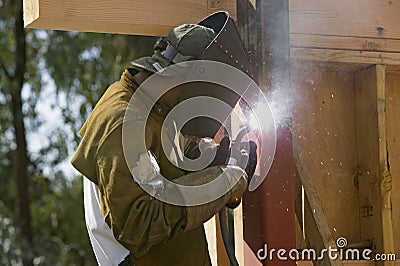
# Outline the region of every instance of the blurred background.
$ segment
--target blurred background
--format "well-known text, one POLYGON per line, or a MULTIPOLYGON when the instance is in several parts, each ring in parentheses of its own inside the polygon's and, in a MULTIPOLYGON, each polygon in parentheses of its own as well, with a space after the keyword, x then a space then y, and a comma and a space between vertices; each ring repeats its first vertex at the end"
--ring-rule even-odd
POLYGON ((83 209, 82 176, 73 169, 69 161, 80 140, 78 131, 98 100, 109 85, 119 79, 122 72, 131 60, 151 53, 155 39, 151 37, 54 31, 23 29, 22 0, 0 0, 0 204, 0 265, 96 265, 95 260, 86 230, 83 209))

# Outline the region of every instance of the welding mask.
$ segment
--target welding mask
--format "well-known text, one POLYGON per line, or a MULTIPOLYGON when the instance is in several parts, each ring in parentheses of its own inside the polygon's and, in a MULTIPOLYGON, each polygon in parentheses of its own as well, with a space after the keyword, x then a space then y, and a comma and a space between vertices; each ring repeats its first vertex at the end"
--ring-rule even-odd
MULTIPOLYGON (((170 65, 195 60, 208 60, 223 63, 240 70, 245 73, 250 77, 252 76, 246 50, 244 48, 234 21, 227 12, 218 12, 209 16, 197 24, 184 24, 168 32, 166 37, 161 37, 154 46, 154 54, 150 57, 144 57, 131 62, 132 66, 139 69, 144 69, 148 71, 162 75, 164 69, 170 65)), ((205 96, 220 100, 230 106, 229 110, 222 108, 216 114, 215 120, 210 118, 201 116, 192 119, 185 124, 181 130, 181 134, 199 137, 214 137, 222 125, 216 120, 225 121, 241 96, 227 87, 213 83, 200 81, 194 82, 189 82, 179 85, 181 91, 179 101, 181 102, 194 97, 205 96)))
MULTIPOLYGON (((234 21, 227 12, 218 12, 209 16, 197 24, 205 27, 213 29, 215 33, 215 37, 201 55, 196 59, 203 60, 208 60, 221 62, 236 68, 247 74, 251 79, 252 75, 247 53, 242 42, 234 21)), ((192 97, 207 96, 218 99, 226 103, 232 108, 228 111, 221 110, 217 115, 219 121, 225 121, 228 117, 230 113, 239 100, 241 96, 227 87, 213 83, 197 82, 193 82, 183 85, 187 87, 182 90, 181 101, 185 100, 192 97)), ((196 117, 186 123, 180 131, 185 135, 204 137, 209 137, 213 138, 216 134, 221 126, 221 124, 215 120, 207 117, 196 117)))

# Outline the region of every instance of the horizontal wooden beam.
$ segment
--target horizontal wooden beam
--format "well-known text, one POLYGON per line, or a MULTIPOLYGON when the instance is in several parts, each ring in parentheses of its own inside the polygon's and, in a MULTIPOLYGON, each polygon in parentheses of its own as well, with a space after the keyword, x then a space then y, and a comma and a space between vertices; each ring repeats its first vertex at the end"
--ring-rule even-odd
POLYGON ((197 23, 206 16, 220 10, 226 10, 236 19, 236 0, 165 0, 161 1, 151 0, 138 0, 134 1, 126 0, 117 0, 113 1, 101 0, 94 1, 68 0, 24 0, 24 21, 25 27, 53 30, 63 30, 87 32, 93 32, 114 33, 138 35, 160 36, 165 34, 169 30, 174 27, 186 23, 197 23))
POLYGON ((290 51, 291 55, 291 59, 298 60, 313 61, 317 62, 338 63, 355 63, 369 65, 375 64, 392 65, 400 65, 400 53, 382 52, 353 51, 349 50, 320 49, 308 48, 301 48, 291 47, 290 51))
POLYGON ((313 34, 324 35, 363 37, 377 38, 400 39, 400 7, 400 1, 364 0, 339 1, 325 0, 290 0, 290 27, 291 33, 313 34))
POLYGON ((318 35, 308 34, 302 34, 290 33, 290 44, 292 47, 305 48, 313 48, 336 49, 346 50, 369 51, 392 52, 400 52, 400 39, 390 39, 368 38, 355 37, 337 36, 318 35))

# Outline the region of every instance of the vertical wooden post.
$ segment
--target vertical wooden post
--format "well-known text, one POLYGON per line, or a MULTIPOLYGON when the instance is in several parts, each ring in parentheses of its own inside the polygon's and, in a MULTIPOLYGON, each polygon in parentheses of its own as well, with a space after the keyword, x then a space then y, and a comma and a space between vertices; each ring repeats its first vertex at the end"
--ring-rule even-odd
MULTIPOLYGON (((394 254, 393 226, 392 221, 392 206, 391 202, 392 184, 392 178, 389 167, 388 158, 386 114, 386 67, 383 65, 376 65, 377 104, 378 122, 378 128, 379 142, 378 146, 379 158, 379 170, 381 182, 380 187, 382 199, 382 225, 383 251, 387 254, 394 254)), ((385 261, 383 265, 394 266, 394 261, 385 261)))
POLYGON ((378 143, 379 137, 378 133, 377 94, 376 69, 374 66, 356 73, 355 79, 356 103, 356 116, 358 163, 359 167, 358 171, 357 180, 359 186, 360 216, 361 239, 373 239, 376 250, 383 251, 381 227, 382 229, 381 212, 381 206, 378 202, 380 195, 380 183, 378 149, 378 143))
MULTIPOLYGON (((391 200, 392 180, 388 165, 387 151, 386 122, 386 109, 385 66, 381 65, 377 65, 361 71, 356 74, 357 112, 357 126, 358 160, 359 168, 358 179, 360 190, 359 194, 361 215, 361 239, 373 239, 376 253, 394 253, 393 226, 392 221, 391 200)), ((394 261, 384 261, 380 265, 394 265, 394 261)))
POLYGON ((400 90, 400 74, 398 71, 389 74, 387 70, 385 83, 386 95, 386 111, 387 139, 388 153, 387 153, 389 169, 392 177, 391 186, 391 195, 390 195, 392 207, 392 219, 393 231, 392 235, 394 239, 394 250, 397 258, 400 258, 400 226, 398 226, 400 223, 400 166, 399 162, 400 160, 400 142, 398 141, 400 138, 400 125, 399 121, 400 105, 400 94, 398 93, 400 90))

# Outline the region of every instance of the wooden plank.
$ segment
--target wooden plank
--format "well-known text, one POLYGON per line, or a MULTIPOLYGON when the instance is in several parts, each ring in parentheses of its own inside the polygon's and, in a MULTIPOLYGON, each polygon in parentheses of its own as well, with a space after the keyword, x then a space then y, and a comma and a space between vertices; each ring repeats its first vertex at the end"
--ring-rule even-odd
POLYGON ((68 30, 86 32, 102 32, 126 34, 159 36, 163 35, 172 28, 181 24, 188 23, 197 23, 206 16, 218 10, 227 10, 234 17, 236 17, 236 2, 232 0, 166 0, 162 1, 150 0, 138 0, 134 2, 127 0, 120 0, 110 1, 102 0, 94 1, 66 0, 53 1, 51 0, 24 0, 24 21, 25 27, 53 30, 68 30))
MULTIPOLYGON (((357 141, 359 145, 358 159, 359 163, 358 178, 360 189, 360 207, 362 216, 361 221, 361 234, 364 239, 373 239, 376 252, 388 254, 394 253, 395 249, 392 213, 392 178, 388 158, 388 143, 386 117, 387 103, 386 80, 386 75, 385 66, 380 65, 361 71, 356 74, 357 114, 357 141)), ((394 261, 385 261, 381 265, 395 265, 394 261)))
POLYGON ((380 198, 378 179, 377 181, 379 171, 378 166, 378 134, 377 123, 376 82, 376 71, 375 67, 371 67, 356 73, 355 85, 356 101, 356 106, 357 144, 357 154, 358 166, 356 178, 355 180, 359 187, 360 221, 361 239, 374 239, 378 244, 378 248, 383 247, 378 243, 382 243, 382 236, 375 230, 381 226, 375 227, 374 222, 379 215, 380 211, 380 206, 375 204, 375 198, 380 198), (374 235, 378 233, 378 238, 374 235))
POLYGON ((316 61, 298 60, 292 59, 291 62, 292 65, 302 66, 304 68, 306 67, 312 69, 317 69, 318 73, 328 72, 332 72, 341 73, 346 72, 350 73, 359 71, 368 67, 371 64, 351 63, 327 62, 321 61, 316 61))
MULTIPOLYGON (((340 237, 346 237, 349 243, 360 241, 359 220, 358 188, 354 183, 355 170, 357 166, 357 157, 355 115, 354 73, 345 71, 340 72, 334 71, 326 71, 310 63, 306 64, 292 64, 292 86, 294 90, 290 104, 290 111, 293 115, 292 132, 304 153, 305 160, 316 188, 328 222, 329 228, 334 240, 340 237)), ((306 238, 309 236, 306 227, 306 238)))
POLYGON ((353 51, 347 50, 318 49, 311 48, 290 48, 291 57, 295 60, 300 60, 321 62, 336 63, 356 63, 368 65, 377 64, 400 65, 400 53, 378 52, 353 51))
MULTIPOLYGON (((328 226, 328 224, 323 225, 323 221, 327 221, 322 208, 318 213, 312 206, 321 205, 321 201, 317 203, 313 202, 310 203, 309 197, 305 194, 304 201, 304 226, 306 234, 306 238, 305 241, 307 245, 307 248, 312 248, 319 252, 324 248, 328 248, 330 246, 334 247, 335 245, 328 227, 325 233, 328 232, 328 235, 323 236, 324 232, 319 229, 323 227, 328 226), (320 216, 322 212, 323 217, 320 216)), ((324 260, 314 261, 315 265, 322 265, 320 266, 329 265, 339 265, 331 262, 327 256, 322 259, 324 260)), ((311 197, 311 201, 315 201, 316 199, 311 197)))
MULTIPOLYGON (((228 11, 233 18, 236 18, 237 16, 237 10, 236 1, 232 0, 207 0, 207 14, 211 14, 222 10, 228 11)), ((202 1, 197 1, 200 2, 202 1)), ((205 0, 201 0, 203 1, 205 0)))
POLYGON ((388 76, 393 75, 400 75, 400 66, 388 66, 387 64, 386 69, 386 74, 388 79, 388 76))
POLYGON ((380 150, 382 147, 379 139, 382 135, 379 129, 381 125, 382 114, 379 110, 382 103, 378 103, 378 91, 382 89, 382 69, 374 66, 356 73, 355 91, 356 93, 356 104, 357 108, 356 113, 357 135, 357 154, 358 166, 356 180, 359 187, 361 239, 373 239, 376 253, 385 253, 382 218, 382 206, 381 185, 382 177, 380 169, 380 150))
POLYGON ((400 7, 400 2, 392 0, 385 1, 375 0, 354 0, 348 1, 342 0, 338 1, 326 0, 290 0, 290 25, 291 33, 315 34, 324 35, 347 36, 360 37, 383 38, 400 39, 400 7))
POLYGON ((399 121, 400 107, 400 73, 399 72, 392 74, 387 74, 386 79, 386 104, 387 134, 388 156, 388 162, 390 167, 390 171, 392 175, 392 195, 391 193, 393 228, 394 250, 397 258, 400 258, 400 226, 398 226, 400 223, 400 163, 400 125, 399 121))
POLYGON ((309 175, 315 188, 314 196, 310 197, 302 181, 306 194, 305 205, 305 227, 306 239, 310 247, 321 248, 320 241, 324 247, 330 244, 334 247, 337 237, 346 237, 350 243, 360 241, 358 209, 358 191, 353 182, 354 176, 354 169, 357 165, 356 154, 356 138, 355 117, 354 74, 350 72, 327 71, 316 66, 311 61, 307 64, 298 64, 292 61, 292 86, 294 90, 290 109, 294 116, 292 124, 292 130, 297 143, 303 154, 303 159, 296 158, 296 165, 303 164, 308 168, 309 175), (324 231, 318 232, 317 222, 324 231), (312 216, 318 216, 316 221, 312 216), (324 234, 325 241, 321 240, 324 234), (325 219, 321 216, 325 215, 325 219))
MULTIPOLYGON (((305 191, 307 206, 306 214, 311 214, 311 219, 306 219, 306 223, 312 223, 312 226, 310 227, 312 234, 307 235, 305 239, 312 240, 320 238, 323 241, 312 241, 310 244, 310 248, 313 248, 319 251, 323 248, 327 248, 330 246, 335 247, 335 242, 329 229, 329 225, 325 216, 323 207, 319 199, 318 193, 313 181, 301 148, 298 143, 294 142, 294 156, 295 164, 299 179, 300 179, 305 191), (315 228, 317 230, 315 233, 315 228)), ((316 261, 317 265, 320 265, 319 263, 323 263, 321 265, 342 265, 339 261, 331 260, 326 257, 321 261, 316 261)))
POLYGON ((39 0, 23 0, 23 9, 24 25, 25 27, 32 22, 37 20, 39 17, 39 0))
POLYGON ((292 33, 290 36, 290 43, 291 47, 313 48, 336 49, 345 50, 368 51, 393 52, 400 52, 400 40, 396 39, 368 38, 353 37, 333 36, 322 35, 306 34, 296 34, 292 33))
MULTIPOLYGON (((392 186, 392 176, 388 166, 388 160, 386 120, 386 74, 384 65, 376 65, 377 97, 378 128, 379 142, 378 140, 379 161, 379 167, 381 183, 382 207, 382 217, 383 251, 387 254, 394 254, 393 224, 392 221, 392 206, 391 202, 392 186)), ((394 266, 394 261, 385 261, 384 265, 394 266)))

